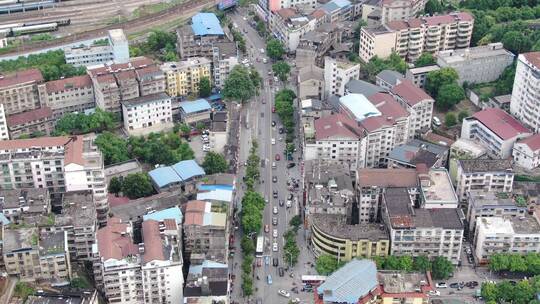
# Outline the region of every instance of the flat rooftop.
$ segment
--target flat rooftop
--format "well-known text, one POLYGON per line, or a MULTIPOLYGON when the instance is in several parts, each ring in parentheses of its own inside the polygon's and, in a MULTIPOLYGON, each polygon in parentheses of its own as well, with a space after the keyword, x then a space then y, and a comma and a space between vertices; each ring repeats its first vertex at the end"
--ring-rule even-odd
POLYGON ((415 272, 405 273, 407 272, 387 271, 378 271, 377 278, 379 282, 383 287, 385 293, 390 293, 394 294, 401 293, 413 293, 418 292, 418 289, 422 289, 423 286, 429 286, 429 279, 425 273, 415 272))
POLYGON ((525 214, 525 215, 517 217, 509 217, 509 219, 515 232, 521 234, 540 234, 540 225, 538 221, 534 216, 527 214, 525 214))
POLYGON ((55 221, 55 225, 66 226, 82 227, 89 226, 94 226, 96 221, 96 212, 93 200, 93 195, 91 191, 78 191, 76 192, 69 192, 64 194, 63 199, 62 214, 56 216, 55 221))
POLYGON ((431 65, 427 66, 419 67, 416 68, 412 68, 408 70, 411 74, 415 75, 416 74, 420 74, 429 73, 429 72, 438 70, 441 68, 437 65, 431 65))
POLYGON ((488 192, 481 190, 473 190, 468 193, 469 207, 477 208, 481 208, 485 206, 516 206, 515 200, 509 196, 504 196, 504 197, 493 192, 488 192))
POLYGON ((349 239, 355 241, 366 239, 373 241, 384 240, 388 240, 389 237, 384 225, 373 224, 369 223, 364 223, 356 225, 351 225, 347 223, 346 215, 330 214, 313 214, 309 216, 313 225, 327 234, 339 238, 349 239))
POLYGON ((37 228, 22 228, 18 229, 4 229, 3 250, 4 253, 24 248, 29 249, 33 247, 37 246, 38 234, 37 228))
POLYGON ((495 172, 502 172, 513 173, 512 159, 497 159, 493 160, 483 159, 467 159, 465 160, 459 160, 459 163, 465 173, 495 172))
POLYGON ((437 53, 437 59, 449 64, 460 62, 466 62, 471 60, 480 59, 488 57, 506 56, 513 59, 514 55, 505 49, 504 48, 502 43, 491 43, 491 44, 474 47, 472 47, 465 49, 460 49, 444 51, 437 53))
POLYGON ((65 231, 56 231, 58 232, 53 232, 41 233, 39 237, 39 249, 41 255, 56 254, 63 253, 66 251, 65 244, 65 231))
POLYGON ((425 199, 428 201, 433 202, 441 201, 442 202, 454 201, 457 203, 458 199, 453 187, 450 177, 446 169, 431 169, 428 174, 429 180, 429 185, 422 185, 421 189, 425 199))

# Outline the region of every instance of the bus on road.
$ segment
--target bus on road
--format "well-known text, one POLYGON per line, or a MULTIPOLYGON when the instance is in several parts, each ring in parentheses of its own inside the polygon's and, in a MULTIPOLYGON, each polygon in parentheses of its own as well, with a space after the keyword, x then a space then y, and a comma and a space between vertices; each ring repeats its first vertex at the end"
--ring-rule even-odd
POLYGON ((257 237, 256 250, 256 257, 262 257, 264 253, 264 236, 259 236, 257 237))

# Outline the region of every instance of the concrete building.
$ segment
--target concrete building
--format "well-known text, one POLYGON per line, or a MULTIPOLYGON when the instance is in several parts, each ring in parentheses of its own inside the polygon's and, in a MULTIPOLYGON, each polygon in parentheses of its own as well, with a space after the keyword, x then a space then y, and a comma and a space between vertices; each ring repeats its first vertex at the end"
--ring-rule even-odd
POLYGON ((196 257, 192 257, 189 269, 184 290, 184 301, 187 303, 228 303, 230 296, 230 289, 228 265, 211 259, 206 259, 204 255, 200 255, 196 257))
POLYGON ((406 71, 405 78, 410 81, 416 86, 422 89, 426 88, 425 87, 427 76, 430 72, 439 70, 441 68, 437 65, 430 65, 428 66, 420 67, 407 69, 406 71))
POLYGON ((131 135, 137 135, 148 134, 152 132, 159 132, 173 127, 171 103, 171 99, 166 93, 159 93, 157 94, 148 95, 122 102, 122 111, 124 119, 124 129, 131 135))
POLYGON ((298 9, 290 7, 292 8, 284 8, 274 11, 269 14, 269 29, 273 36, 282 42, 286 51, 291 52, 295 52, 300 42, 300 38, 306 33, 315 29, 317 24, 317 19, 311 17, 311 16, 301 13, 298 9))
POLYGON ((463 232, 463 215, 459 208, 419 209, 414 208, 409 193, 406 188, 392 188, 387 189, 383 197, 382 218, 390 231, 391 249, 390 255, 426 256, 430 258, 434 258, 440 256, 444 256, 456 266, 461 258, 461 252, 463 232))
POLYGON ((188 201, 185 207, 185 221, 183 225, 184 235, 184 248, 187 253, 191 254, 195 253, 202 254, 211 255, 228 250, 228 225, 227 221, 228 209, 228 205, 224 203, 199 201, 188 201))
POLYGON ((321 100, 323 98, 325 85, 324 78, 324 70, 312 64, 300 69, 298 75, 298 99, 303 100, 309 98, 313 98, 321 100))
POLYGON ((392 21, 387 24, 374 28, 365 27, 361 29, 359 52, 360 58, 367 62, 373 57, 386 58, 394 51, 408 62, 413 62, 424 52, 435 53, 440 51, 464 48, 469 46, 472 35, 472 30, 474 21, 473 16, 465 12, 459 12, 445 15, 418 18, 406 20, 392 21))
POLYGON ((296 68, 303 68, 312 64, 322 66, 324 63, 324 56, 337 46, 341 44, 343 39, 347 37, 348 31, 348 23, 323 23, 313 30, 306 33, 300 37, 300 41, 296 51, 296 68))
POLYGON ((540 102, 540 98, 533 93, 539 90, 538 80, 540 79, 540 52, 531 52, 527 53, 521 54, 518 57, 510 105, 510 113, 535 133, 540 132, 540 120, 537 115, 540 102))
POLYGON ((435 286, 432 280, 430 272, 412 272, 390 271, 383 271, 379 270, 377 277, 380 284, 380 288, 381 294, 377 297, 380 299, 380 303, 409 303, 428 304, 433 291, 435 290, 435 286))
POLYGON ((422 168, 418 168, 419 173, 418 177, 420 182, 420 194, 421 206, 426 209, 443 208, 458 208, 458 198, 453 186, 448 172, 445 168, 429 169, 425 166, 422 168))
POLYGON ((266 5, 271 12, 274 12, 284 8, 289 8, 298 6, 305 7, 315 8, 317 5, 317 1, 313 0, 266 0, 267 4, 266 5))
POLYGON ((13 139, 17 139, 23 135, 27 136, 34 135, 49 135, 54 129, 53 111, 48 107, 42 107, 37 109, 15 114, 8 116, 6 120, 10 136, 13 139))
POLYGON ((220 43, 214 43, 212 49, 213 71, 213 80, 214 86, 220 89, 224 87, 225 82, 233 68, 239 63, 239 57, 237 48, 235 43, 229 42, 222 42, 220 43))
POLYGON ((404 78, 403 75, 398 72, 391 70, 383 70, 376 75, 376 85, 386 90, 389 90, 400 83, 404 78))
POLYGON ((193 57, 179 62, 166 62, 161 65, 161 70, 166 74, 166 91, 169 96, 179 96, 198 95, 199 91, 199 82, 202 77, 206 77, 210 81, 212 80, 211 73, 211 62, 209 59, 202 57, 193 57))
POLYGON ((91 78, 87 75, 82 75, 53 81, 49 81, 39 86, 39 91, 42 107, 45 106, 49 107, 52 111, 55 120, 60 118, 66 114, 75 112, 79 113, 83 113, 87 110, 95 108, 94 91, 91 78))
POLYGON ((462 121, 461 138, 473 140, 479 143, 488 149, 488 153, 491 157, 504 159, 511 157, 514 144, 519 140, 532 135, 532 132, 530 131, 517 120, 509 114, 500 109, 492 108, 488 108, 474 114, 462 121))
POLYGON ((417 165, 422 164, 430 168, 446 167, 449 153, 448 147, 431 143, 427 141, 416 139, 414 139, 404 144, 394 147, 388 156, 388 167, 394 167, 415 168, 417 165))
POLYGON ((228 144, 229 136, 229 123, 228 112, 224 111, 212 113, 212 120, 210 124, 208 137, 211 151, 222 154, 225 152, 225 148, 228 144))
POLYGON ((46 304, 57 303, 63 301, 70 303, 83 304, 99 304, 97 291, 94 289, 81 289, 76 291, 63 291, 52 293, 47 291, 39 290, 36 295, 29 295, 25 303, 30 304, 46 304))
POLYGON ((411 82, 407 80, 404 80, 392 88, 390 92, 394 97, 407 111, 410 114, 409 119, 409 138, 411 139, 422 134, 431 129, 431 122, 433 113, 434 99, 423 90, 417 87, 411 82))
POLYGON ((9 115, 36 109, 40 107, 40 102, 38 90, 38 85, 44 81, 44 79, 39 69, 29 69, 6 75, 0 75, 0 102, 4 107, 5 115, 9 115))
POLYGON ((150 65, 135 70, 139 87, 140 96, 146 96, 165 92, 166 88, 166 79, 165 75, 157 65, 150 65))
POLYGON ((422 0, 388 0, 384 1, 380 0, 374 0, 370 1, 366 1, 362 3, 362 19, 367 22, 367 26, 374 26, 388 23, 392 21, 407 20, 412 19, 422 13, 424 9, 426 1, 422 0))
POLYGON ((491 256, 497 253, 508 253, 524 255, 528 253, 536 253, 540 251, 540 225, 536 215, 525 214, 519 217, 487 217, 478 219, 473 246, 473 253, 478 263, 483 264, 488 263, 491 256))
POLYGON ((108 31, 107 44, 94 44, 86 46, 70 47, 64 49, 66 63, 76 66, 84 66, 88 67, 90 66, 113 62, 116 63, 127 63, 129 60, 129 49, 128 40, 122 29, 113 29, 108 31))
POLYGON ((537 133, 524 139, 517 141, 514 145, 512 152, 512 156, 516 165, 517 165, 528 170, 531 170, 539 166, 540 166, 540 134, 537 133))
POLYGON ((4 107, 4 105, 0 103, 0 141, 3 140, 9 140, 9 136, 6 118, 4 107))
POLYGON ((324 71, 325 95, 327 97, 334 95, 341 96, 345 95, 345 85, 352 79, 360 79, 360 65, 347 61, 343 61, 334 59, 330 57, 325 57, 324 67, 324 71))
POLYGON ((3 247, 2 256, 4 261, 7 274, 18 277, 21 281, 31 281, 42 280, 47 281, 54 286, 57 285, 61 286, 69 283, 71 276, 71 267, 66 237, 65 232, 49 233, 39 233, 37 228, 20 228, 18 229, 4 229, 3 234, 3 247))
POLYGON ((455 69, 459 76, 458 81, 460 85, 466 82, 470 84, 491 82, 497 80, 506 68, 512 64, 515 56, 504 48, 501 42, 486 45, 456 50, 449 50, 438 52, 436 56, 437 64, 442 68, 449 67, 455 69))
POLYGON ((488 159, 464 159, 457 162, 456 188, 456 192, 461 201, 463 202, 467 200, 468 192, 476 190, 482 190, 486 192, 500 192, 511 193, 513 184, 514 174, 511 160, 507 159, 488 160, 488 159))
POLYGON ((9 222, 16 225, 35 224, 41 222, 41 218, 49 216, 51 211, 51 204, 49 194, 47 189, 40 189, 26 188, 22 189, 4 190, 0 191, 0 211, 9 222))
POLYGON ((199 122, 209 122, 211 119, 210 115, 212 108, 206 99, 198 99, 194 101, 184 101, 179 103, 180 109, 181 118, 183 122, 190 125, 194 125, 199 122))
POLYGON ((176 32, 177 38, 177 51, 179 52, 180 58, 199 57, 211 57, 213 50, 212 50, 214 43, 228 41, 218 19, 214 13, 198 13, 191 18, 191 24, 180 27, 176 32))

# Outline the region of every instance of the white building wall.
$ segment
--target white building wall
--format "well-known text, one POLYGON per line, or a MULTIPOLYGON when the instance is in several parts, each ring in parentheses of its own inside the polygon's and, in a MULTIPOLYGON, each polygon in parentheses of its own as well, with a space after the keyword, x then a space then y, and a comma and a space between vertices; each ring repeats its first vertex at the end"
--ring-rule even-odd
POLYGON ((540 95, 537 93, 540 92, 540 69, 528 61, 523 54, 519 54, 518 58, 510 105, 510 113, 522 122, 536 133, 540 132, 540 116, 538 115, 540 108, 540 95))
POLYGON ((158 98, 147 102, 135 104, 126 103, 122 103, 122 109, 124 120, 124 127, 127 132, 131 134, 136 134, 145 133, 145 130, 152 131, 159 131, 172 125, 172 111, 171 100, 169 97, 164 99, 158 98))
POLYGON ((3 104, 0 104, 0 140, 9 140, 9 135, 7 125, 5 112, 3 104))
POLYGON ((516 143, 513 148, 512 153, 513 159, 517 165, 526 169, 531 170, 539 166, 540 166, 540 150, 532 151, 528 145, 521 143, 516 143))
POLYGON ((330 57, 325 57, 324 72, 325 92, 325 96, 328 97, 332 95, 336 95, 341 96, 345 95, 345 85, 352 79, 360 79, 360 64, 353 64, 349 62, 339 62, 335 59, 330 57))

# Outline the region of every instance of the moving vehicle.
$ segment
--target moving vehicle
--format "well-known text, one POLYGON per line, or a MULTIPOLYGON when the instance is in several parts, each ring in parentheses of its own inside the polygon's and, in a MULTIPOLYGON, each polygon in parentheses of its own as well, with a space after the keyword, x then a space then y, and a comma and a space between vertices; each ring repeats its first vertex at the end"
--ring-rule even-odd
POLYGON ((264 229, 265 233, 269 233, 269 226, 267 223, 264 227, 264 229))
POLYGON ((275 138, 272 138, 271 140, 271 144, 274 145, 275 145, 276 141, 275 142, 275 138))
POLYGON ((277 167, 275 162, 272 162, 272 168, 275 169, 277 168, 275 167, 277 167))
POLYGON ((272 223, 275 227, 276 225, 277 227, 278 221, 277 217, 273 217, 272 219, 272 223))
POLYGON ((296 164, 294 163, 288 163, 287 165, 287 169, 288 167, 289 169, 295 167, 296 164))
POLYGON ((276 126, 276 122, 275 121, 271 121, 273 122, 271 123, 272 127, 276 126))
POLYGON ((265 52, 264 48, 261 48, 260 51, 263 55, 265 52))
POLYGON ((281 288, 278 292, 278 294, 284 297, 288 298, 290 297, 290 293, 282 289, 281 288))
POLYGON ((275 238, 279 237, 278 236, 278 230, 277 229, 273 229, 272 236, 275 238))
POLYGON ((292 205, 292 201, 291 200, 287 200, 286 204, 286 208, 290 208, 292 205))
POLYGON ((269 256, 265 256, 265 265, 269 265, 270 263, 270 257, 269 256))
POLYGON ((273 192, 273 198, 278 198, 278 192, 279 191, 275 190, 273 192))
POLYGON ((438 282, 437 284, 436 282, 436 287, 439 288, 446 288, 448 287, 446 283, 444 282, 438 282))
POLYGON ((264 235, 263 237, 262 235, 257 237, 256 248, 256 257, 262 257, 264 253, 264 235))
POLYGON ((268 61, 266 58, 263 58, 263 62, 265 65, 268 61))
POLYGON ((271 275, 267 275, 267 282, 270 286, 272 283, 272 279, 271 275))
POLYGON ((278 177, 274 176, 273 175, 272 180, 275 184, 277 182, 277 178, 278 177))
POLYGON ((277 242, 274 242, 272 246, 272 250, 273 252, 277 252, 278 250, 278 246, 277 242))
POLYGON ((284 271, 283 267, 279 267, 278 270, 279 276, 282 277, 284 276, 284 271))
POLYGON ((273 207, 273 214, 278 214, 278 208, 277 207, 273 207))
POLYGON ((278 154, 275 155, 275 160, 278 161, 280 161, 280 155, 278 154))
POLYGON ((276 267, 278 266, 279 262, 278 263, 278 258, 273 258, 273 266, 276 267))

